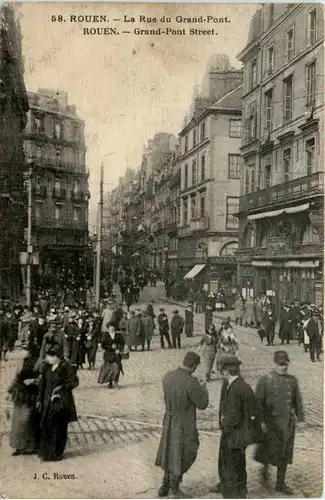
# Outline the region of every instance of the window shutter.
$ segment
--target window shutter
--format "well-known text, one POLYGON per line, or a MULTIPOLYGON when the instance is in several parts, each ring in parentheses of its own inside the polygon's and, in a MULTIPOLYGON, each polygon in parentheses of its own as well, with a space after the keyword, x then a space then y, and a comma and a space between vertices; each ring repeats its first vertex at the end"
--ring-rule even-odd
POLYGON ((258 138, 257 137, 257 116, 256 109, 253 110, 254 114, 254 139, 258 138))
POLYGON ((245 129, 245 133, 244 138, 245 136, 245 142, 247 143, 249 139, 249 119, 247 118, 245 118, 244 123, 245 129))

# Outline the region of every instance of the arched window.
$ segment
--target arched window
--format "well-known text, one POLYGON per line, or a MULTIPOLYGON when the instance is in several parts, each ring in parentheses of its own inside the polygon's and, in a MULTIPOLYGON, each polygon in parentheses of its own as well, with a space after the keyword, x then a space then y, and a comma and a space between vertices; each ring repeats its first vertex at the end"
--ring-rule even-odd
POLYGON ((302 245, 308 244, 319 243, 320 241, 319 233, 317 231, 312 225, 310 222, 305 228, 302 237, 302 245))
POLYGON ((220 256, 234 256, 238 248, 238 242, 232 242, 225 244, 222 248, 220 252, 220 256))

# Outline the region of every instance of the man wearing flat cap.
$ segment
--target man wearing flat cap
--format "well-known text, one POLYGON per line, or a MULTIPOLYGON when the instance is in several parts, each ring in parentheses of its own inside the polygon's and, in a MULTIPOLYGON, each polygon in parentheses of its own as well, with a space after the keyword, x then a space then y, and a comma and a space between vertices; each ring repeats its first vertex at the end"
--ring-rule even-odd
POLYGON ((169 498, 184 498, 183 494, 180 490, 180 484, 184 475, 190 468, 196 460, 199 444, 198 432, 196 422, 196 409, 204 410, 208 406, 209 398, 205 383, 196 379, 193 375, 200 362, 200 356, 194 352, 188 352, 185 356, 182 366, 170 372, 164 377, 163 386, 165 405, 165 413, 161 438, 155 463, 164 470, 164 478, 158 493, 159 497, 163 497, 169 494, 169 498))
POLYGON ((221 390, 219 412, 219 421, 221 432, 218 467, 220 484, 217 487, 217 492, 222 494, 223 498, 247 498, 246 450, 247 446, 254 443, 257 439, 259 433, 259 425, 260 421, 258 407, 254 393, 252 389, 244 380, 240 374, 240 360, 235 356, 229 355, 221 359, 220 366, 220 370, 225 379, 221 390))
POLYGON ((257 384, 256 391, 256 396, 260 406, 264 431, 264 438, 262 443, 258 446, 255 458, 257 462, 263 464, 263 468, 261 472, 261 481, 267 488, 269 485, 269 465, 277 466, 277 474, 276 491, 289 495, 294 494, 293 490, 285 484, 285 480, 287 465, 292 463, 293 455, 296 421, 303 422, 304 418, 302 402, 297 379, 288 373, 289 357, 286 351, 276 351, 274 354, 274 367, 271 373, 261 377, 257 384))

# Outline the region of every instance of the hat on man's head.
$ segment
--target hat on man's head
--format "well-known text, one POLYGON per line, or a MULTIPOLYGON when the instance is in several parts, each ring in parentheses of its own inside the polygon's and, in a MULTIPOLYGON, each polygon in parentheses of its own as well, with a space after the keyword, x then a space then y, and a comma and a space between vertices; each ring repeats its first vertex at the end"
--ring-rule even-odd
POLYGON ((274 354, 274 363, 280 365, 286 365, 290 362, 288 354, 286 351, 276 351, 274 354))
POLYGON ((238 357, 231 355, 221 358, 220 365, 221 370, 224 369, 226 369, 230 367, 237 367, 241 365, 241 361, 238 358, 238 357))
POLYGON ((62 352, 61 346, 57 344, 53 344, 49 346, 46 353, 51 356, 61 356, 62 352))
POLYGON ((184 358, 183 365, 186 367, 192 367, 192 366, 200 364, 201 359, 199 355, 197 353, 189 351, 190 352, 187 352, 184 358))
POLYGON ((173 314, 178 314, 179 312, 179 310, 175 310, 174 309, 173 314))
POLYGON ((166 310, 164 308, 160 308, 160 312, 164 312, 166 310))

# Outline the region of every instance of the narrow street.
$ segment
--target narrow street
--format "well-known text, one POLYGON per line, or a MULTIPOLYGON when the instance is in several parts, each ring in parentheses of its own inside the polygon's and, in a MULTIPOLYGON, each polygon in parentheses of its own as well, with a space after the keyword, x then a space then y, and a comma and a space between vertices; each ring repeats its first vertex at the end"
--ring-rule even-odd
MULTIPOLYGON (((29 498, 37 496, 36 492, 41 488, 43 498, 116 498, 155 497, 162 476, 161 472, 154 464, 164 409, 161 382, 163 375, 180 364, 186 350, 197 346, 203 329, 204 315, 195 315, 195 338, 183 340, 183 350, 161 350, 157 334, 154 338, 152 351, 132 353, 129 360, 124 361, 125 376, 121 380, 119 389, 110 390, 97 384, 97 377, 102 355, 99 350, 96 371, 79 371, 80 386, 74 392, 80 421, 71 425, 66 459, 58 463, 44 465, 34 456, 12 457, 8 442, 9 423, 5 416, 5 403, 6 390, 15 370, 20 354, 19 349, 14 352, 7 363, 2 363, 0 369, 1 385, 1 441, 3 457, 0 474, 0 493, 7 498, 29 498), (74 475, 66 479, 60 479, 52 473, 74 475), (16 480, 12 481, 12 468, 16 471, 16 480), (30 481, 34 474, 38 475, 37 479, 30 481)), ((323 464, 322 425, 323 421, 322 406, 323 391, 322 384, 323 363, 311 364, 308 355, 294 343, 287 348, 291 361, 290 372, 298 377, 304 404, 307 428, 297 433, 294 464, 289 467, 288 482, 297 492, 297 496, 321 496, 323 464)), ((217 481, 217 458, 219 437, 218 420, 218 406, 221 384, 220 375, 214 374, 215 379, 208 385, 210 397, 209 407, 198 415, 201 445, 197 462, 184 479, 183 489, 192 496, 213 497, 208 491, 217 481)), ((262 345, 254 329, 235 328, 241 343, 242 375, 253 388, 259 377, 272 368, 273 352, 280 346, 269 347, 262 345)), ((158 287, 145 289, 142 295, 140 307, 154 298, 156 315, 160 307, 164 307, 170 317, 176 305, 165 300, 163 289, 158 287)), ((248 451, 248 485, 250 498, 266 497, 270 495, 258 485, 258 465, 252 460, 253 448, 248 451)), ((198 371, 204 376, 204 365, 198 371)), ((216 327, 222 321, 216 318, 216 327)))

